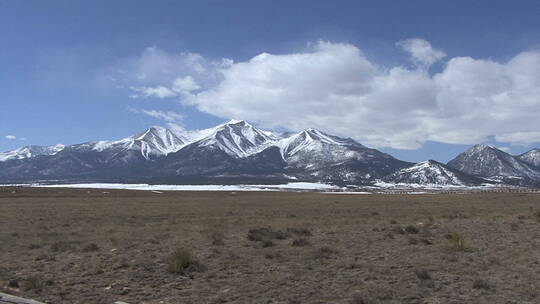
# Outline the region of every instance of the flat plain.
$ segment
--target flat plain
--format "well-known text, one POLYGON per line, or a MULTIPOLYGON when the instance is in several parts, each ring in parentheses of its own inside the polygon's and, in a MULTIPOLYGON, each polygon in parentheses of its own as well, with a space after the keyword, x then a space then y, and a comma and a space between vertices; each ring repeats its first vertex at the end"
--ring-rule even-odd
POLYGON ((540 194, 501 193, 395 195, 329 194, 309 192, 165 192, 90 189, 0 187, 0 291, 50 303, 112 303, 119 301, 130 303, 335 303, 369 304, 374 303, 540 303, 540 194))

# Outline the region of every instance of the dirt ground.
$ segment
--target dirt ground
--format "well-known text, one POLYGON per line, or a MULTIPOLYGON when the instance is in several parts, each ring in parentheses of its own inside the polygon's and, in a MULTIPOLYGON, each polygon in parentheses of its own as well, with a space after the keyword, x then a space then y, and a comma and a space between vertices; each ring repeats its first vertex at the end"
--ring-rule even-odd
POLYGON ((174 303, 347 303, 361 304, 382 303, 540 303, 540 194, 506 193, 476 194, 366 195, 276 192, 164 192, 82 189, 50 189, 3 187, 0 191, 0 291, 50 303, 174 303), (175 263, 172 254, 179 250, 186 264, 175 263))

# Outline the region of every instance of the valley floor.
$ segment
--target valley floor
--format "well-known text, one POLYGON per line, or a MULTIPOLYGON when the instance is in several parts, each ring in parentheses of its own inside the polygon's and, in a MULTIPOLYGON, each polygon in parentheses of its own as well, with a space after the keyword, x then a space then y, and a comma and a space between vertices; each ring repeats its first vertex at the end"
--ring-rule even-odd
POLYGON ((51 303, 113 303, 120 300, 129 303, 425 303, 540 303, 540 194, 510 193, 435 194, 413 195, 334 195, 311 192, 165 192, 89 189, 0 187, 0 291, 51 303), (192 253, 191 266, 179 273, 172 273, 171 254, 180 248, 192 253))

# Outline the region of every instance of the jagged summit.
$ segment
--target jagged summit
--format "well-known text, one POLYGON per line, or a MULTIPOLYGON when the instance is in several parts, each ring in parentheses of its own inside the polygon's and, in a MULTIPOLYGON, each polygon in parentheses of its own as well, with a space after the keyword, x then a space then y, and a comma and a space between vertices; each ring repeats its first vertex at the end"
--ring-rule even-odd
POLYGON ((65 146, 61 144, 55 144, 57 145, 45 146, 40 146, 32 145, 23 147, 13 150, 4 152, 0 152, 0 162, 5 161, 17 159, 23 159, 35 157, 43 155, 53 155, 57 153, 65 148, 65 146))
POLYGON ((489 145, 482 144, 480 145, 475 145, 452 160, 448 162, 448 166, 468 174, 503 181, 509 178, 514 179, 521 179, 525 178, 534 180, 539 178, 540 173, 518 158, 489 145))
POLYGON ((540 148, 536 148, 529 151, 518 156, 519 159, 524 162, 531 166, 538 168, 540 168, 540 148))
POLYGON ((433 160, 429 160, 415 164, 410 167, 402 169, 382 179, 382 181, 400 184, 436 185, 441 186, 441 185, 464 186, 482 184, 482 180, 466 174, 433 160))
POLYGON ((226 125, 239 124, 248 124, 248 125, 250 124, 245 121, 246 120, 231 119, 229 121, 225 123, 226 125))
POLYGON ((122 139, 114 141, 102 141, 90 142, 73 146, 74 149, 81 152, 84 151, 91 150, 113 154, 117 157, 123 154, 133 152, 138 152, 144 159, 150 159, 168 154, 177 151, 185 145, 186 141, 170 130, 159 126, 153 126, 138 134, 122 139))
POLYGON ((69 181, 90 181, 186 183, 224 181, 234 183, 301 181, 329 182, 339 184, 370 184, 381 179, 390 183, 437 185, 476 185, 487 181, 518 185, 540 185, 540 149, 534 149, 519 156, 513 156, 489 145, 482 144, 471 147, 446 165, 430 160, 416 164, 399 160, 386 153, 366 147, 350 138, 344 138, 326 133, 318 129, 310 128, 294 133, 278 133, 262 130, 243 120, 233 119, 213 127, 201 130, 168 129, 160 126, 154 126, 134 135, 118 140, 88 142, 65 147, 61 145, 46 147, 29 146, 0 154, 0 181, 26 182, 56 180, 69 181))
POLYGON ((202 137, 192 143, 201 146, 213 146, 223 151, 232 156, 240 158, 249 156, 264 149, 276 141, 276 138, 261 130, 242 120, 231 120, 231 121, 213 128, 201 131, 202 137))

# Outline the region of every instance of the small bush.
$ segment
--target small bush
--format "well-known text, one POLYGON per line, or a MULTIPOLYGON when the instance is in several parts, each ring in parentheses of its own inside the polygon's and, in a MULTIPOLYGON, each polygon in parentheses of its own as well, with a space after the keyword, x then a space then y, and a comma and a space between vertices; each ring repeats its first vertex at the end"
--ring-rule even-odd
POLYGON ((501 260, 496 256, 491 256, 493 257, 489 257, 487 261, 489 265, 499 266, 502 265, 501 260))
POLYGON ((300 247, 307 246, 311 245, 311 244, 308 239, 302 238, 298 238, 293 241, 291 245, 295 247, 300 247))
POLYGON ((306 228, 287 228, 287 232, 293 234, 295 234, 299 236, 311 236, 312 234, 310 230, 306 228))
POLYGON ((224 241, 224 237, 223 233, 215 231, 211 233, 210 234, 209 236, 212 243, 212 245, 218 246, 222 246, 226 243, 224 241))
POLYGON ((411 225, 407 225, 409 226, 405 227, 405 232, 406 232, 410 234, 416 234, 420 231, 419 230, 416 226, 411 225))
POLYGON ((265 228, 261 228, 249 229, 247 238, 251 241, 264 242, 270 241, 275 239, 280 240, 282 240, 288 238, 288 233, 280 231, 274 231, 270 228, 269 228, 263 227, 265 228))
POLYGON ((395 299, 395 294, 393 290, 388 288, 378 286, 378 287, 372 286, 374 287, 369 288, 365 291, 361 293, 356 293, 353 297, 352 304, 373 304, 386 303, 391 300, 395 299))
POLYGON ((79 242, 77 241, 58 241, 60 242, 56 242, 51 245, 51 250, 54 252, 63 252, 75 250, 76 246, 79 242))
POLYGON ((400 227, 396 227, 393 229, 391 230, 396 234, 402 234, 400 235, 406 234, 406 232, 404 228, 400 227))
POLYGON ((275 245, 272 240, 267 239, 260 242, 262 243, 262 247, 264 248, 276 246, 275 245))
POLYGON ((466 245, 466 243, 464 239, 460 234, 456 233, 452 234, 447 236, 447 237, 450 242, 455 249, 459 251, 470 251, 470 250, 466 245))
POLYGON ((514 222, 510 224, 511 230, 513 231, 517 231, 519 227, 519 224, 515 222, 514 222))
POLYGON ((355 293, 353 297, 352 304, 375 304, 379 303, 377 300, 370 295, 362 293, 355 293))
POLYGON ((338 251, 334 249, 327 246, 324 246, 320 248, 315 252, 315 257, 318 258, 322 258, 327 259, 331 257, 333 255, 337 253, 338 253, 338 251))
POLYGON ((27 290, 41 290, 44 288, 45 284, 45 283, 42 278, 36 276, 32 276, 32 277, 27 278, 24 283, 24 288, 27 290))
POLYGON ((430 280, 432 279, 431 275, 429 271, 425 269, 417 269, 415 270, 414 271, 415 275, 421 280, 430 280))
POLYGON ((7 286, 11 288, 19 288, 20 286, 19 281, 14 279, 9 281, 7 286))
POLYGON ((98 245, 95 244, 95 243, 91 243, 89 244, 82 249, 83 252, 89 252, 98 251, 99 249, 98 245))
POLYGON ((432 245, 433 243, 433 241, 429 239, 424 238, 420 240, 422 241, 421 242, 425 245, 432 245))
POLYGON ((189 268, 198 264, 193 256, 191 252, 185 249, 177 249, 168 257, 167 262, 167 270, 172 273, 183 273, 189 268))
POLYGON ((482 279, 475 279, 472 286, 473 289, 478 289, 489 290, 493 289, 493 287, 491 283, 486 280, 482 279))
POLYGON ((417 239, 413 238, 409 238, 408 243, 410 245, 417 245, 419 242, 417 239))
POLYGON ((267 259, 281 259, 284 257, 278 252, 274 252, 272 253, 266 253, 264 257, 267 259))

